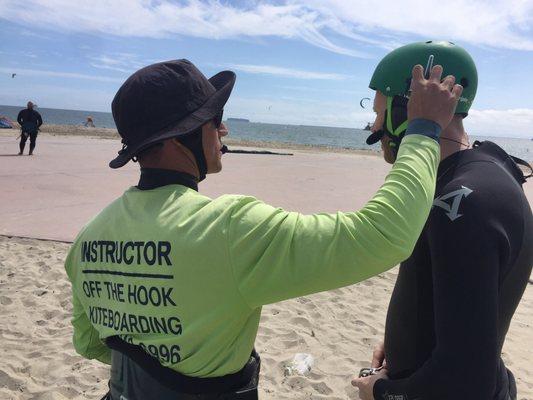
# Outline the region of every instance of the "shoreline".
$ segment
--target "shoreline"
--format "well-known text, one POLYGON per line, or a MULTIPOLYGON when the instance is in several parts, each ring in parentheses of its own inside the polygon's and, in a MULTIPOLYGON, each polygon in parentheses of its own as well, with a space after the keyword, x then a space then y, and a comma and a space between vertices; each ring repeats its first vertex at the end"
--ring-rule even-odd
MULTIPOLYGON (((236 139, 229 137, 223 140, 223 143, 229 146, 240 146, 250 148, 268 149, 277 150, 294 150, 304 152, 316 152, 339 153, 377 156, 381 157, 381 151, 350 148, 316 145, 299 144, 284 142, 261 141, 236 139)), ((73 125, 65 125, 43 124, 40 129, 40 135, 45 134, 51 136, 60 136, 85 137, 103 139, 114 139, 119 140, 120 138, 116 129, 106 128, 88 128, 83 126, 73 125)), ((4 129, 0 130, 0 136, 6 137, 7 136, 19 135, 19 127, 12 129, 4 129)))
MULTIPOLYGON (((229 137, 224 138, 223 143, 228 146, 239 146, 251 149, 256 149, 278 151, 282 150, 293 151, 304 153, 332 153, 354 155, 372 156, 382 158, 382 150, 366 149, 346 147, 339 147, 324 145, 295 143, 279 141, 267 141, 240 139, 233 138, 230 131, 229 137)), ((120 140, 117 130, 113 128, 90 128, 79 125, 71 125, 43 124, 40 129, 40 135, 52 137, 56 136, 79 137, 87 137, 85 138, 120 140)), ((0 129, 0 137, 16 137, 20 135, 19 126, 16 122, 14 129, 0 129)), ((524 160, 533 165, 533 158, 528 157, 524 157, 524 160)), ((486 137, 487 140, 491 140, 491 137, 486 137)), ((472 140, 477 140, 475 136, 472 140)))

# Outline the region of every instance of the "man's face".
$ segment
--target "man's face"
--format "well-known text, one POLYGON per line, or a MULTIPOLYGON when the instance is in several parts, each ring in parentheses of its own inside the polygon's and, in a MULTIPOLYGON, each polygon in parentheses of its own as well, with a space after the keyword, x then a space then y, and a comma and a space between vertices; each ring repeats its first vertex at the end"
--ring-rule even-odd
MULTIPOLYGON (((382 93, 380 91, 376 91, 373 105, 373 109, 376 114, 375 120, 372 126, 372 132, 376 132, 383 129, 385 123, 386 101, 386 96, 382 93)), ((381 139, 381 146, 383 153, 384 160, 388 163, 393 164, 396 158, 392 150, 389 145, 390 139, 387 135, 383 135, 381 139)))
POLYGON ((216 128, 214 123, 212 121, 202 126, 202 135, 203 149, 206 161, 208 174, 221 172, 222 168, 222 164, 221 160, 222 154, 221 150, 222 148, 222 144, 220 140, 221 137, 227 136, 228 131, 224 123, 221 123, 218 129, 216 128))
POLYGON ((373 106, 373 110, 376 115, 375 120, 372 126, 372 132, 376 132, 382 129, 384 125, 385 121, 386 101, 386 96, 379 91, 376 91, 374 98, 373 106))
POLYGON ((27 108, 31 110, 31 108, 32 110, 34 106, 32 102, 28 102, 27 104, 27 108))

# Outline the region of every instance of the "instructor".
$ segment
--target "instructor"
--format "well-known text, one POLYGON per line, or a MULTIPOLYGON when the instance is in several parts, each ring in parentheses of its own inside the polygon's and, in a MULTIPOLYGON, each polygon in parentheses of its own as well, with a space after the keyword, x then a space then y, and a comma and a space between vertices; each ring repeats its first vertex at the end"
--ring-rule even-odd
POLYGON ((440 68, 436 67, 427 81, 423 76, 421 66, 415 67, 409 111, 410 122, 396 161, 383 186, 362 210, 347 213, 304 215, 275 208, 249 196, 225 195, 213 200, 198 193, 198 182, 222 169, 223 146, 220 139, 228 133, 222 121, 222 111, 235 83, 235 73, 225 70, 208 79, 188 60, 176 60, 151 65, 136 72, 121 86, 112 103, 112 111, 124 147, 110 164, 111 168, 120 168, 132 159, 141 165, 138 185, 128 189, 83 228, 69 252, 65 265, 73 290, 73 341, 76 351, 87 358, 112 364, 109 399, 256 399, 260 357, 253 351, 262 305, 356 283, 387 270, 409 256, 426 219, 432 202, 439 154, 438 138, 442 127, 447 127, 463 89, 448 76, 441 84, 440 68))

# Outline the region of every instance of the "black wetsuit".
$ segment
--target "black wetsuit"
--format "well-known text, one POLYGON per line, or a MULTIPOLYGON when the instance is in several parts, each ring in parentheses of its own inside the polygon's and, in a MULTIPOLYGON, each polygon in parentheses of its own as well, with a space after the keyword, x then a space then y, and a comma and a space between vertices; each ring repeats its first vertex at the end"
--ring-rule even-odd
POLYGON ((410 258, 402 263, 388 310, 385 337, 385 350, 390 380, 378 380, 374 387, 374 399, 379 400, 413 400, 466 399, 471 400, 516 399, 516 387, 513 376, 505 367, 500 357, 502 348, 511 319, 526 287, 533 263, 533 219, 530 207, 521 186, 524 180, 521 172, 506 153, 493 143, 485 142, 476 148, 455 153, 440 163, 434 205, 426 225, 410 258))
POLYGON ((21 139, 19 144, 20 152, 22 155, 28 136, 30 137, 30 154, 32 154, 34 149, 36 145, 36 140, 39 127, 43 124, 42 119, 40 114, 36 111, 32 109, 27 108, 20 111, 17 117, 17 121, 21 126, 21 139))

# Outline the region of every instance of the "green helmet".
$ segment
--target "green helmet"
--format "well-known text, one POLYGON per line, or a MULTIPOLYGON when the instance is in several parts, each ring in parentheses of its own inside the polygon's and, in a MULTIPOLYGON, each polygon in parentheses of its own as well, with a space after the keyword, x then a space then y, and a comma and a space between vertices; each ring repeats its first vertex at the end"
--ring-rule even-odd
POLYGON ((476 94, 478 78, 475 64, 471 56, 462 48, 450 42, 442 41, 427 41, 414 43, 397 48, 385 56, 379 63, 374 72, 369 85, 371 89, 380 91, 387 97, 407 95, 409 90, 413 65, 420 64, 425 68, 430 56, 434 55, 433 65, 441 65, 443 69, 443 78, 448 75, 455 76, 456 82, 462 85, 464 89, 456 109, 456 114, 467 115, 476 94))

